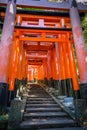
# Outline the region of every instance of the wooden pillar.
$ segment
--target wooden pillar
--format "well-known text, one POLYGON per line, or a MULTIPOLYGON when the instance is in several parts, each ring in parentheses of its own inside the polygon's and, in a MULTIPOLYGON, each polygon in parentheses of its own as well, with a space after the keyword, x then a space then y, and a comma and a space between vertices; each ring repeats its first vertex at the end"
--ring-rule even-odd
POLYGON ((60 75, 61 77, 60 70, 60 64, 59 51, 59 46, 58 48, 59 44, 60 43, 55 43, 55 50, 54 54, 55 60, 56 70, 57 76, 56 74, 56 79, 59 81, 61 79, 60 75))
POLYGON ((9 63, 10 55, 13 39, 14 26, 16 11, 16 3, 13 1, 11 1, 9 0, 8 5, 7 3, 6 13, 5 17, 4 22, 2 33, 0 48, 0 82, 7 83, 8 83, 8 71, 9 65, 8 67, 9 63))
POLYGON ((79 70, 80 76, 80 82, 83 83, 87 83, 87 52, 86 48, 83 34, 81 25, 80 20, 79 13, 77 8, 77 4, 76 4, 75 0, 70 0, 70 13, 72 28, 73 34, 75 47, 76 51, 76 53, 78 61, 79 70))
POLYGON ((39 65, 38 68, 38 80, 41 81, 42 77, 41 69, 41 65, 39 65))
POLYGON ((52 78, 52 70, 51 59, 52 61, 51 56, 51 51, 48 50, 47 63, 48 67, 48 71, 49 79, 52 78))
POLYGON ((80 19, 78 10, 76 1, 74 0, 69 0, 70 6, 70 16, 72 27, 73 34, 75 47, 76 51, 77 58, 78 62, 79 71, 80 75, 80 81, 82 90, 83 88, 82 92, 83 94, 81 95, 85 95, 86 100, 87 102, 87 52, 85 44, 85 42, 82 30, 80 19))
POLYGON ((0 106, 2 107, 2 111, 1 109, 0 112, 1 114, 3 110, 5 114, 5 112, 8 100, 7 95, 8 97, 8 77, 9 65, 10 55, 13 39, 14 27, 16 12, 16 2, 14 0, 12 1, 9 0, 7 5, 5 18, 4 21, 2 32, 2 34, 0 46, 0 102, 2 102, 2 104, 0 104, 0 106), (1 96, 2 95, 4 96, 1 96))
POLYGON ((22 80, 22 57, 23 59, 22 55, 23 47, 23 43, 21 41, 19 51, 18 63, 17 70, 17 78, 20 80, 22 80))
POLYGON ((18 46, 19 48, 19 39, 15 37, 14 36, 14 40, 11 52, 10 60, 9 67, 9 82, 8 80, 9 86, 9 101, 8 102, 10 103, 12 99, 16 96, 16 87, 15 89, 16 85, 15 87, 15 82, 17 70, 17 60, 19 51, 18 46))
MULTIPOLYGON (((66 42, 64 43, 62 43, 63 51, 64 67, 65 69, 65 76, 66 88, 66 92, 67 96, 72 96, 73 94, 73 90, 72 77, 72 72, 70 71, 71 69, 70 63, 71 59, 68 59, 71 57, 72 59, 70 52, 69 54, 70 50, 68 53, 68 43, 66 42)), ((66 37, 67 37, 67 36, 66 35, 66 37)), ((67 41, 67 40, 66 39, 66 41, 67 41)))
POLYGON ((44 82, 47 86, 48 85, 47 76, 47 59, 44 59, 43 62, 43 67, 44 71, 43 69, 44 73, 44 82))
POLYGON ((59 68, 59 73, 60 71, 59 76, 60 84, 59 82, 60 94, 62 95, 66 95, 66 81, 65 68, 64 56, 63 47, 62 43, 58 43, 59 59, 59 65, 60 63, 59 68))
POLYGON ((47 78, 47 59, 44 59, 43 62, 44 74, 44 78, 47 78))
POLYGON ((53 81, 52 66, 52 51, 50 50, 48 50, 47 61, 48 73, 48 83, 49 87, 53 87, 52 83, 53 81))
POLYGON ((79 86, 77 74, 76 69, 74 58, 73 50, 72 47, 72 43, 69 41, 67 44, 67 50, 69 54, 70 68, 72 78, 73 86, 74 94, 75 98, 80 98, 80 97, 79 88, 80 90, 79 86))
POLYGON ((55 46, 52 51, 52 66, 53 80, 54 81, 53 84, 54 82, 53 86, 57 89, 58 89, 59 77, 59 64, 58 59, 56 53, 56 44, 58 43, 55 43, 55 46))
POLYGON ((26 51, 23 47, 22 52, 22 57, 21 70, 21 77, 23 85, 24 87, 26 85, 27 77, 28 68, 25 67, 27 67, 26 64, 27 60, 26 62, 26 51), (27 68, 27 72, 26 70, 27 68))
POLYGON ((17 40, 19 39, 14 38, 14 40, 11 53, 10 61, 10 65, 8 66, 10 66, 9 71, 9 89, 10 91, 14 91, 14 82, 16 74, 16 64, 17 60, 16 62, 17 58, 16 60, 17 56, 16 58, 17 54, 17 43, 18 45, 17 40))

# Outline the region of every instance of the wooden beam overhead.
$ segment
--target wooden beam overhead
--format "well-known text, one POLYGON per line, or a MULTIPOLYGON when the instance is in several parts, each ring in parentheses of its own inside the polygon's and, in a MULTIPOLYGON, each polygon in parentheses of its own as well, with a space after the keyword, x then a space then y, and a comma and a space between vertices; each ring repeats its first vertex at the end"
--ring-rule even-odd
MULTIPOLYGON (((17 6, 23 7, 36 8, 51 9, 60 10, 58 9, 63 10, 69 10, 70 6, 68 0, 67 2, 65 1, 57 3, 59 2, 50 2, 47 0, 17 0, 16 5, 17 3, 17 6)), ((78 3, 78 9, 81 11, 86 11, 87 13, 87 5, 81 4, 83 3, 78 3)), ((0 5, 6 5, 7 4, 7 0, 0 0, 0 5)))
POLYGON ((29 45, 31 46, 25 46, 23 47, 27 50, 25 51, 30 51, 28 50, 33 51, 31 50, 35 51, 39 50, 37 51, 42 50, 40 51, 45 50, 50 50, 54 47, 52 46, 42 46, 38 45, 40 46, 36 45, 37 46, 33 45, 29 45))
POLYGON ((30 56, 32 55, 27 55, 27 58, 30 59, 38 60, 39 59, 46 59, 48 57, 46 56, 32 56, 34 55, 30 56))

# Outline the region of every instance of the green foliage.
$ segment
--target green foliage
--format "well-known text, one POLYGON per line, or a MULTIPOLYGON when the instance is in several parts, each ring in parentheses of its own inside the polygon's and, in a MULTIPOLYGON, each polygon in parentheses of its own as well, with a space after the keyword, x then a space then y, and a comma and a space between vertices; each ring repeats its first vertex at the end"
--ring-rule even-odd
POLYGON ((1 35, 2 31, 0 28, 0 33, 1 35))
POLYGON ((39 9, 39 11, 42 10, 43 11, 45 9, 35 8, 22 8, 25 10, 34 10, 38 11, 39 9))
POLYGON ((85 14, 85 16, 82 21, 82 25, 84 37, 85 38, 86 46, 87 48, 87 14, 85 14))
POLYGON ((82 27, 87 29, 87 14, 85 14, 85 18, 84 16, 82 23, 82 27))

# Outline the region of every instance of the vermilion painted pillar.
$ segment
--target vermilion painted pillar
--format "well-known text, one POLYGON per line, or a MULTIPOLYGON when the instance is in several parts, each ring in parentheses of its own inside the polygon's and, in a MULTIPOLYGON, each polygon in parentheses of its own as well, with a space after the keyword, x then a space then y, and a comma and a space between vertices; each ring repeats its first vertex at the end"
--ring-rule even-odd
POLYGON ((52 61, 51 56, 51 51, 48 51, 48 67, 49 79, 52 78, 52 70, 51 59, 52 61))
POLYGON ((47 76, 47 59, 44 59, 43 62, 44 75, 44 82, 47 86, 48 85, 47 76))
POLYGON ((10 91, 14 91, 14 83, 15 75, 15 71, 16 57, 16 53, 17 49, 16 51, 17 46, 16 43, 17 45, 15 38, 14 40, 11 53, 10 62, 9 76, 9 89, 10 91))
POLYGON ((52 63, 51 61, 52 67, 52 75, 53 79, 56 79, 56 74, 55 67, 56 69, 55 60, 54 58, 55 58, 52 50, 51 54, 52 52, 52 63))
MULTIPOLYGON (((26 70, 26 52, 24 48, 22 50, 22 57, 21 70, 21 77, 23 86, 25 86, 26 85, 27 75, 25 74, 26 70)), ((28 70, 27 69, 27 71, 28 71, 28 70)))
MULTIPOLYGON (((72 59, 69 59, 69 54, 70 56, 72 58, 70 53, 68 53, 68 43, 66 42, 64 43, 62 43, 63 51, 64 67, 65 69, 65 74, 66 88, 66 93, 68 96, 72 96, 73 92, 73 88, 72 79, 72 74, 70 70, 71 70, 70 64, 70 60, 72 59)), ((66 37, 67 37, 67 36, 66 35, 66 37)))
POLYGON ((47 78, 47 61, 48 60, 44 59, 43 62, 44 74, 44 78, 47 78))
POLYGON ((48 83, 49 81, 49 86, 52 87, 52 83, 53 79, 51 78, 53 78, 52 73, 52 54, 51 50, 48 50, 47 62, 48 66, 47 65, 48 69, 48 81, 49 79, 48 83))
POLYGON ((59 58, 59 65, 60 63, 59 68, 60 72, 59 77, 60 81, 61 81, 59 85, 60 91, 61 96, 62 95, 66 95, 66 81, 65 68, 66 70, 64 60, 64 55, 62 43, 60 43, 58 44, 59 58))
POLYGON ((0 86, 3 86, 1 87, 0 87, 0 91, 1 91, 3 92, 4 90, 4 95, 3 93, 4 97, 0 97, 0 101, 1 99, 6 105, 7 100, 6 102, 7 98, 7 92, 8 76, 9 60, 10 54, 12 43, 13 38, 14 26, 16 11, 16 1, 12 0, 9 0, 8 5, 7 3, 6 13, 5 17, 4 22, 2 33, 1 41, 0 46, 0 86), (2 90, 3 88, 3 91, 2 90))
POLYGON ((0 48, 0 82, 7 83, 8 83, 8 66, 11 49, 12 43, 13 38, 14 26, 16 11, 16 2, 15 4, 14 0, 9 0, 8 5, 7 3, 6 13, 5 17, 4 22, 2 33, 0 48))
POLYGON ((29 66, 27 72, 27 78, 29 82, 33 82, 34 77, 33 74, 33 67, 28 65, 29 66))
POLYGON ((24 76, 25 66, 25 49, 23 49, 22 52, 22 66, 21 75, 22 77, 21 76, 22 79, 26 77, 24 76))
POLYGON ((54 86, 58 91, 59 78, 59 61, 58 54, 56 53, 60 53, 58 51, 57 44, 59 43, 55 43, 55 48, 53 50, 53 59, 52 57, 53 63, 52 61, 53 72, 54 86))
POLYGON ((38 70, 38 80, 41 81, 44 79, 43 74, 43 69, 42 65, 39 65, 38 70))
POLYGON ((69 56, 67 52, 67 48, 68 44, 67 46, 68 43, 62 43, 63 50, 64 54, 63 52, 64 56, 63 54, 64 58, 64 62, 65 70, 65 74, 66 76, 65 75, 66 79, 71 78, 70 70, 69 61, 69 56))
POLYGON ((20 43, 19 54, 18 65, 17 72, 17 76, 19 80, 22 80, 22 64, 23 56, 22 58, 23 45, 24 44, 20 43))
POLYGON ((44 79, 44 71, 43 66, 42 64, 40 68, 41 74, 41 81, 45 80, 44 79))
POLYGON ((61 78, 60 69, 60 61, 59 48, 59 43, 55 43, 55 50, 54 54, 56 67, 57 79, 58 80, 62 79, 61 78), (55 55, 56 55, 56 56, 55 57, 55 55))
POLYGON ((17 43, 17 49, 16 47, 17 51, 16 59, 15 70, 15 78, 18 79, 18 65, 19 61, 20 49, 20 41, 17 37, 16 41, 17 43))
POLYGON ((9 70, 9 104, 10 102, 16 95, 16 89, 15 86, 16 88, 15 83, 16 75, 17 61, 17 54, 19 50, 18 49, 19 44, 18 46, 19 42, 19 39, 15 37, 14 40, 12 47, 10 59, 9 70))
POLYGON ((78 64, 80 76, 80 81, 82 88, 84 92, 82 93, 84 93, 83 96, 84 94, 87 101, 87 52, 84 39, 84 36, 83 36, 81 24, 78 10, 76 1, 74 0, 69 0, 70 6, 70 15, 72 27, 73 34, 75 47, 76 51, 77 58, 78 60, 78 64))
POLYGON ((70 67, 71 74, 72 78, 73 86, 74 94, 75 98, 80 98, 79 88, 80 90, 79 86, 77 74, 76 69, 74 58, 73 50, 72 47, 72 43, 70 42, 67 43, 68 47, 67 45, 67 51, 69 55, 70 67))

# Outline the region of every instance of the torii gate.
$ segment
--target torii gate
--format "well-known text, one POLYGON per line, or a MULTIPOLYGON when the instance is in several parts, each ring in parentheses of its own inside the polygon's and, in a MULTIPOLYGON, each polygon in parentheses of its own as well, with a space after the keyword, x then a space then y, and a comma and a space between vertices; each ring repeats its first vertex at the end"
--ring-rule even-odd
MULTIPOLYGON (((0 5, 6 5, 7 3, 6 15, 5 18, 3 28, 1 40, 0 53, 0 80, 1 86, 7 86, 8 84, 8 65, 9 61, 10 53, 12 42, 13 34, 14 30, 14 26, 16 14, 16 4, 17 6, 30 7, 48 9, 53 9, 57 10, 59 9, 63 10, 67 10, 69 11, 72 28, 73 35, 76 52, 77 57, 78 61, 79 70, 80 76, 80 82, 82 87, 84 91, 84 94, 87 101, 86 93, 87 95, 87 53, 85 45, 84 37, 83 36, 82 29, 79 16, 78 9, 83 12, 87 12, 87 5, 77 4, 75 0, 69 0, 69 2, 55 3, 57 2, 49 2, 46 0, 42 0, 38 1, 34 0, 35 1, 29 0, 31 1, 25 0, 9 0, 8 3, 5 1, 7 0, 1 0, 0 3, 0 5)), ((79 96, 79 89, 76 89, 75 94, 76 92, 76 98, 80 97, 79 96)), ((22 36, 21 39, 23 40, 22 36)), ((12 93, 11 90, 10 92, 12 93)))

